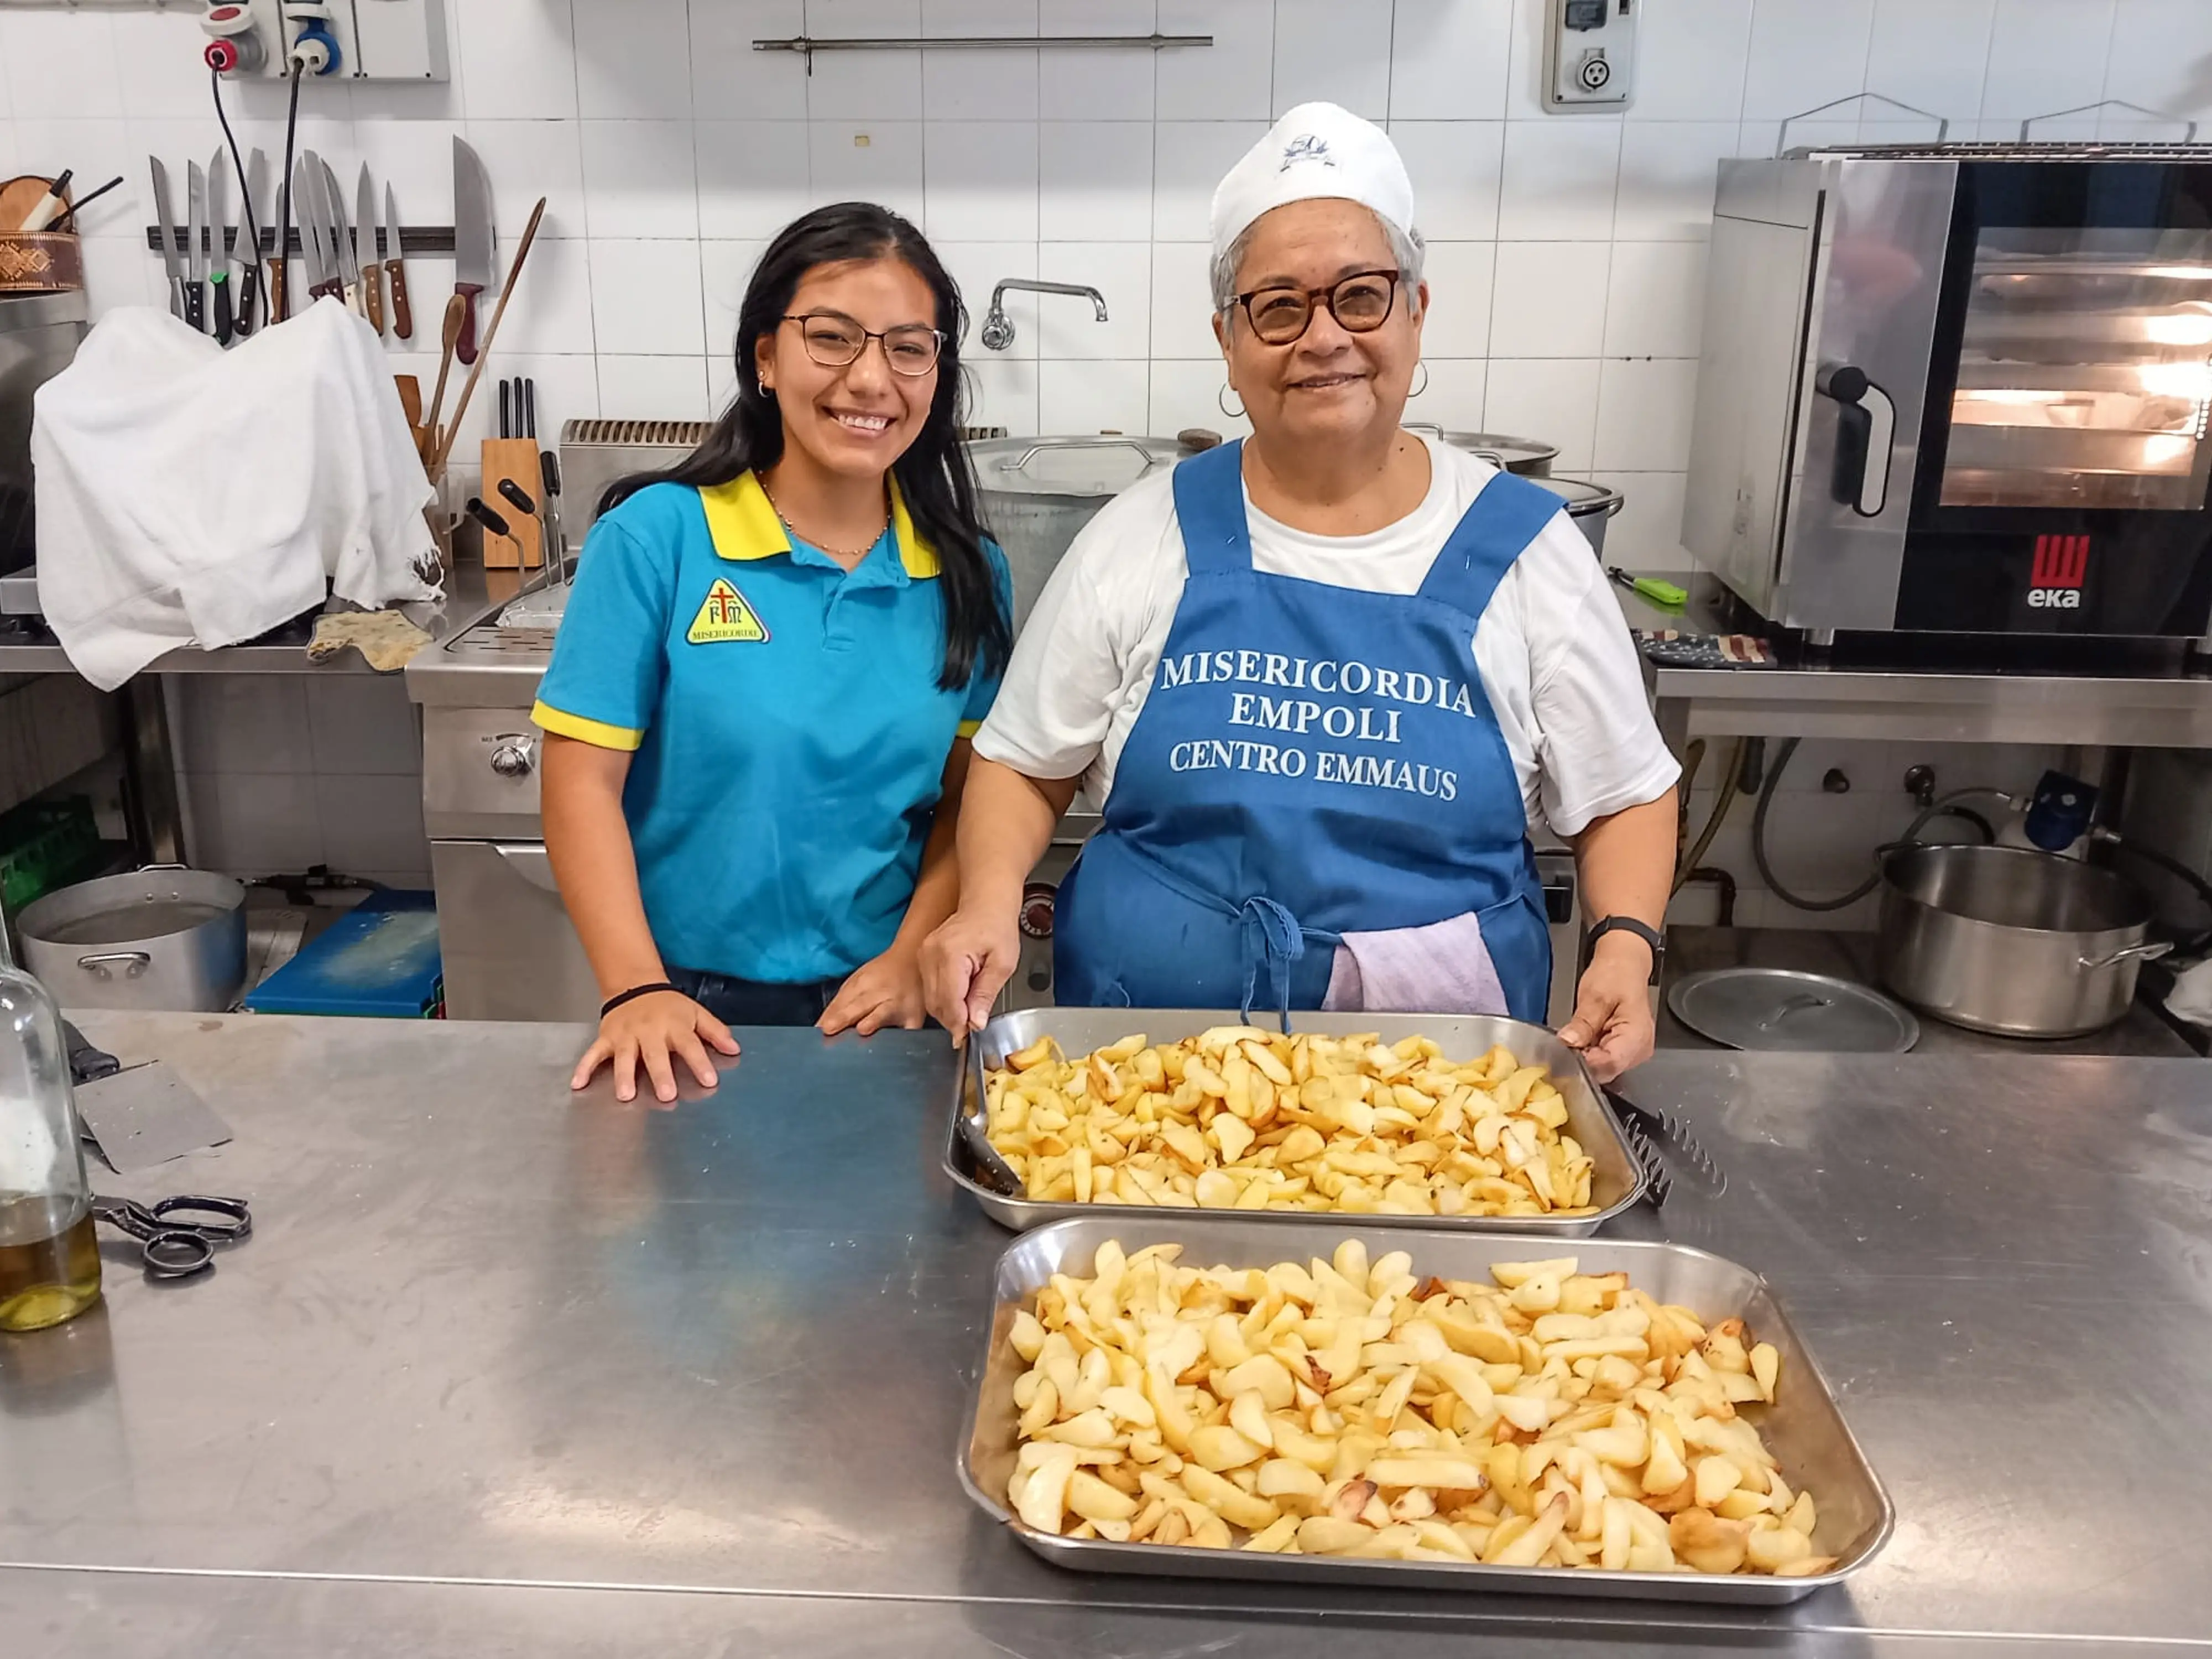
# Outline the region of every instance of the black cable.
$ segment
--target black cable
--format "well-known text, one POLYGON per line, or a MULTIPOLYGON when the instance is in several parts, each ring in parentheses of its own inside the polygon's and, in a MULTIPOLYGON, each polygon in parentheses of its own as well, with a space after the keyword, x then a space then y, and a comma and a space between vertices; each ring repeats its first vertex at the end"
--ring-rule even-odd
MULTIPOLYGON (((255 283, 265 309, 268 284, 261 249, 261 234, 238 144, 228 121, 221 94, 222 74, 210 69, 211 91, 217 117, 234 164, 234 170, 252 243, 255 283)), ((219 252, 222 228, 210 228, 219 252)))
MULTIPOLYGON (((2212 882, 2181 861, 2154 848, 2113 835, 2106 842, 2118 851, 2125 852, 2150 863, 2176 877, 2190 887, 2208 907, 2212 907, 2212 882)), ((2187 954, 2199 954, 2212 945, 2212 927, 2187 939, 2183 947, 2187 954)))
MULTIPOLYGON (((1879 868, 1863 883, 1840 896, 1812 900, 1792 892, 1776 877, 1765 849, 1766 820, 1780 781, 1801 740, 1794 737, 1785 740, 1767 769, 1761 787, 1752 826, 1751 846, 1755 865, 1768 890, 1793 908, 1819 914, 1842 909, 1868 896, 1880 885, 1882 877, 1879 868)), ((1974 823, 1991 843, 1996 840, 1994 830, 1980 815, 1958 806, 1948 798, 1936 802, 1917 814, 1898 841, 1877 848, 1878 854, 1915 843, 1921 830, 1939 817, 1958 817, 1974 823)), ((1966 790, 1959 793, 1974 793, 1979 791, 1966 790)))
MULTIPOLYGON (((304 63, 295 56, 292 61, 283 173, 280 182, 280 213, 273 256, 287 262, 286 304, 289 313, 291 301, 289 258, 289 246, 292 223, 290 189, 293 179, 297 111, 304 63)), ((263 282, 264 307, 270 298, 268 283, 263 282)), ((270 312, 269 321, 282 321, 270 312)))

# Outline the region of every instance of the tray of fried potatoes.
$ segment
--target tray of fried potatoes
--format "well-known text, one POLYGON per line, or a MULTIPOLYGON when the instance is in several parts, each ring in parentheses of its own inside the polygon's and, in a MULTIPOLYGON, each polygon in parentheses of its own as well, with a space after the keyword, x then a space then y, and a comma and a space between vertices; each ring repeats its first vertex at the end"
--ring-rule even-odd
POLYGON ((1042 1559, 1077 1571, 1768 1604, 1792 1601, 1857 1571, 1887 1540, 1893 1511, 1818 1370, 1759 1276, 1711 1254, 1662 1243, 1590 1239, 1560 1255, 1555 1238, 1371 1229, 1310 1218, 1293 1226, 1159 1214, 1142 1220, 1087 1216, 1026 1232, 1001 1255, 975 1417, 960 1471, 969 1496, 1042 1559))
POLYGON ((1078 1214, 1146 1215, 1165 1207, 1296 1221, 1318 1213, 1358 1215, 1362 1224, 1588 1236, 1637 1201, 1644 1176, 1579 1055, 1546 1028, 1502 1017, 1293 1012, 1290 1035, 1242 1024, 1235 1012, 1046 1007, 1002 1016, 977 1033, 992 1102, 992 1142, 1025 1181, 1022 1195, 999 1194, 981 1179, 958 1122, 973 1102, 965 1068, 955 1082, 945 1168, 996 1221, 1018 1231, 1078 1214))

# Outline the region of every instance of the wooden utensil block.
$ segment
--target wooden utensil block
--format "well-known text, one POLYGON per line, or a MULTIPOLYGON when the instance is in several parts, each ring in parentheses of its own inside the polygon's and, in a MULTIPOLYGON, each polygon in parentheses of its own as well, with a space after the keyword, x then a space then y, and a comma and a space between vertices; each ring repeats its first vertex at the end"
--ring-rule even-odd
POLYGON ((526 439, 488 439, 482 441, 482 481, 479 493, 485 503, 508 522, 514 533, 505 538, 487 532, 483 538, 483 564, 488 568, 538 568, 543 563, 540 519, 524 514, 498 491, 501 482, 510 479, 533 501, 539 501, 544 489, 537 441, 526 439))

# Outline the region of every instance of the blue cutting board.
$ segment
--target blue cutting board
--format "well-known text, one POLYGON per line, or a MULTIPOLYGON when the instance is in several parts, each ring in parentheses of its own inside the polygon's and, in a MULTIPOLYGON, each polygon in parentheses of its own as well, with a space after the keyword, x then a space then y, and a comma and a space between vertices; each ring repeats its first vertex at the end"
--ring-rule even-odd
POLYGON ((244 997, 244 1006, 255 1012, 406 1018, 437 1018, 442 1016, 442 972, 434 893, 395 890, 374 893, 244 997))

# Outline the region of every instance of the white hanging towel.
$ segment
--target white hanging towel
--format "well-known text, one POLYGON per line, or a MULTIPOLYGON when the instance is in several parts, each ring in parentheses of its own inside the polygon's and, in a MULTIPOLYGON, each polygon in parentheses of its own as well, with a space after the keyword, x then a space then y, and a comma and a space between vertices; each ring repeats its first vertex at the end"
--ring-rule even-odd
POLYGON ((100 690, 112 690, 171 648, 193 643, 211 649, 251 639, 324 602, 326 591, 367 609, 437 597, 435 549, 422 511, 433 497, 376 334, 332 300, 225 349, 165 312, 137 307, 111 312, 88 334, 70 367, 37 391, 33 434, 39 592, 43 613, 77 672, 100 690))

